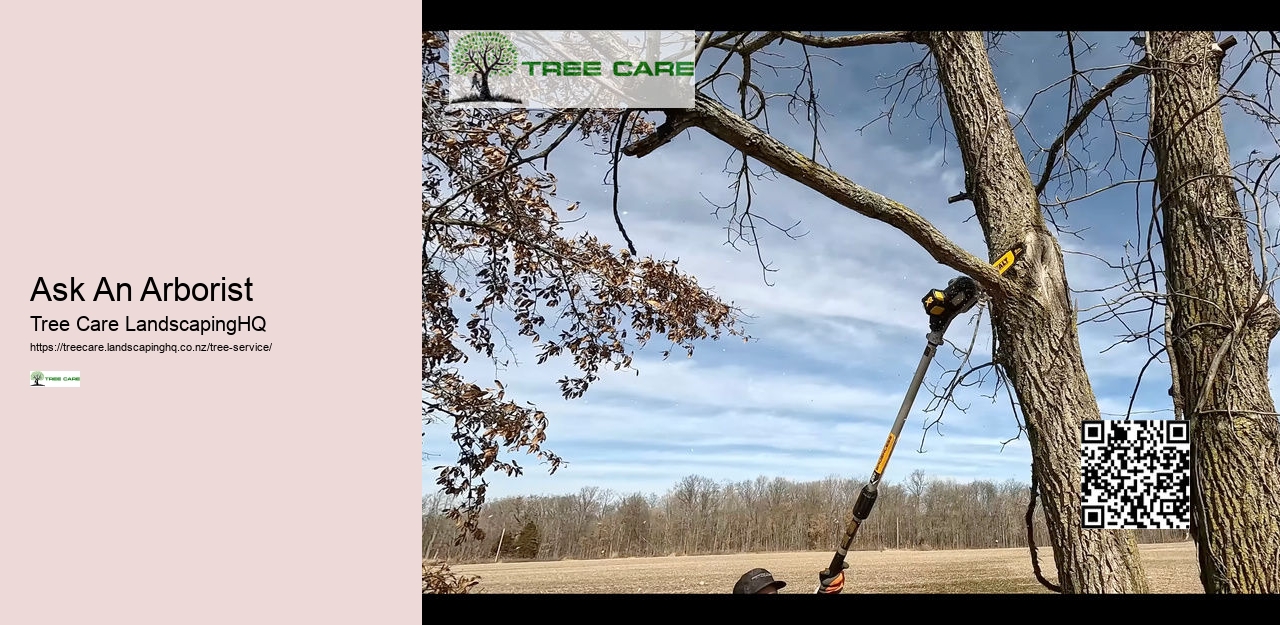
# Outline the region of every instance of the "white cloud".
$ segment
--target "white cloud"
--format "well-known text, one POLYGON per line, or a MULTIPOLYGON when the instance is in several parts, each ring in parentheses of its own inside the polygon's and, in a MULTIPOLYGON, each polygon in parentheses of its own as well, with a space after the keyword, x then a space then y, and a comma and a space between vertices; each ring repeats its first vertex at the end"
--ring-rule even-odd
MULTIPOLYGON (((546 467, 526 466, 526 473, 519 478, 489 477, 491 497, 526 493, 556 494, 573 492, 584 486, 600 486, 619 492, 662 493, 684 476, 698 474, 719 481, 751 480, 760 475, 803 481, 816 480, 832 474, 866 479, 873 467, 888 432, 886 428, 856 447, 827 444, 816 445, 801 451, 785 453, 773 448, 745 451, 726 448, 716 449, 694 446, 659 450, 620 446, 579 447, 568 463, 553 475, 547 475, 546 467)), ((1002 452, 998 440, 975 439, 971 444, 949 442, 954 436, 940 437, 930 436, 925 453, 918 453, 918 437, 905 437, 897 446, 886 471, 885 481, 898 482, 917 469, 933 477, 964 480, 981 479, 1025 479, 1030 458, 1025 440, 1012 442, 1002 452)), ((434 479, 434 473, 424 470, 424 479, 434 479)))
MULTIPOLYGON (((557 398, 546 373, 535 368, 519 369, 504 377, 510 396, 536 402, 551 418, 548 446, 571 462, 563 474, 594 474, 602 463, 632 479, 650 475, 650 490, 660 490, 687 474, 698 473, 721 479, 762 474, 799 479, 815 479, 833 471, 853 475, 863 475, 875 461, 899 407, 908 377, 905 372, 900 385, 883 388, 836 382, 805 374, 770 373, 766 366, 704 365, 695 359, 664 363, 644 362, 642 375, 611 374, 580 400, 566 401, 557 398)), ((1018 472, 1026 459, 1026 450, 1013 443, 1001 454, 999 442, 1017 433, 1005 406, 976 399, 970 412, 948 414, 941 434, 930 432, 924 444, 927 454, 917 454, 923 427, 933 416, 923 413, 927 397, 922 393, 904 428, 894 466, 905 474, 918 467, 935 474, 982 476, 983 468, 1018 472)), ((538 492, 541 482, 521 480, 497 480, 490 492, 538 492)), ((428 431, 427 450, 447 454, 448 440, 443 426, 428 431)), ((557 493, 576 489, 549 482, 557 493)))

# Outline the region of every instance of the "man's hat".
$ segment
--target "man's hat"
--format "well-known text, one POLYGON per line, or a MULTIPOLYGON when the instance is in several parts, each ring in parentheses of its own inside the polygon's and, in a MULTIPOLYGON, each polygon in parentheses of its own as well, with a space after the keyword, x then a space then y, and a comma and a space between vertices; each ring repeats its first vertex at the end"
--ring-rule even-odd
POLYGON ((755 568, 743 574, 734 586, 733 594, 756 594, 761 590, 771 586, 776 589, 780 589, 786 586, 786 582, 774 579, 772 573, 765 569, 761 568, 755 568))

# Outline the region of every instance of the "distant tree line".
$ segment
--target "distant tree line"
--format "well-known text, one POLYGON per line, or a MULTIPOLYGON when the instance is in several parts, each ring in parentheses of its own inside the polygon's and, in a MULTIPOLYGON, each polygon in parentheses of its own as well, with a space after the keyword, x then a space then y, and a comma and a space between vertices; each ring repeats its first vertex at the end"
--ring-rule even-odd
MULTIPOLYGON (((423 497, 423 559, 458 563, 520 559, 556 560, 835 549, 865 479, 830 477, 809 483, 762 476, 748 481, 718 483, 701 475, 686 476, 663 495, 621 494, 589 486, 572 495, 508 497, 486 503, 480 520, 485 539, 457 542, 458 529, 444 513, 450 502, 438 494, 423 497)), ((1028 485, 1011 480, 1002 483, 975 481, 967 483, 929 478, 917 470, 901 483, 882 482, 875 508, 859 532, 854 550, 1027 547, 1028 485)), ((1184 530, 1139 530, 1138 542, 1174 542, 1188 539, 1184 530)), ((1036 543, 1046 554, 1051 553, 1045 520, 1038 506, 1032 516, 1036 543)))

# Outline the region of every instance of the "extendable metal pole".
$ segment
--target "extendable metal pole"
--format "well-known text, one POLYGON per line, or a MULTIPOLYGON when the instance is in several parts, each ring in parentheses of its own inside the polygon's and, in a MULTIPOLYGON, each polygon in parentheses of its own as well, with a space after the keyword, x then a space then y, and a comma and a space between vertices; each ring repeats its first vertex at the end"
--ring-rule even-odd
MULTIPOLYGON (((982 293, 978 284, 967 275, 951 279, 945 290, 931 290, 921 301, 929 317, 929 330, 927 344, 870 479, 860 492, 844 536, 835 552, 828 568, 820 573, 821 581, 833 579, 843 571, 847 554, 862 523, 868 518, 878 495, 878 487, 924 378, 948 327, 954 319, 974 306, 982 293)), ((1017 244, 992 264, 1002 277, 1026 249, 1022 244, 1017 244)))
POLYGON ((942 343, 943 331, 932 331, 927 336, 928 342, 899 410, 893 426, 870 479, 860 493, 844 538, 835 553, 828 571, 840 571, 847 553, 855 538, 859 528, 869 515, 878 495, 878 486, 915 399, 937 349, 942 343))
MULTIPOLYGON (((927 344, 900 407, 890 433, 868 482, 860 492, 844 535, 827 569, 819 573, 821 580, 835 579, 845 569, 845 559, 861 525, 868 517, 878 496, 878 487, 924 378, 948 327, 954 319, 974 306, 981 294, 980 288, 972 278, 961 276, 951 280, 945 290, 931 290, 921 301, 929 317, 929 332, 926 336, 927 344)), ((1011 266, 1023 249, 1018 247, 1004 254, 995 264, 1001 274, 1011 266)), ((818 592, 824 592, 820 585, 818 592)))

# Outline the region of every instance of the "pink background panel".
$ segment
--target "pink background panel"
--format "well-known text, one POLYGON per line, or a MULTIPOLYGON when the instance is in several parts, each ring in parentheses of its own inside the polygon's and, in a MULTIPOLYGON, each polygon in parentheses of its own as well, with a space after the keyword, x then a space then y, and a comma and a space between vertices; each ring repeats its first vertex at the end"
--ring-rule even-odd
POLYGON ((0 394, 0 623, 411 623, 420 619, 418 546, 420 478, 420 209, 420 5, 412 3, 227 2, 212 4, 137 2, 7 5, 0 23, 3 129, 0 133, 0 394), (29 315, 118 319, 264 316, 265 334, 32 332, 29 315), (81 353, 30 351, 30 342, 272 343, 271 352, 81 353), (254 302, 137 302, 148 276, 159 281, 253 281, 254 302), (101 277, 133 284, 135 302, 30 302, 39 276, 52 282, 87 281, 86 298, 101 277), (28 389, 31 369, 82 371, 80 388, 28 389))

